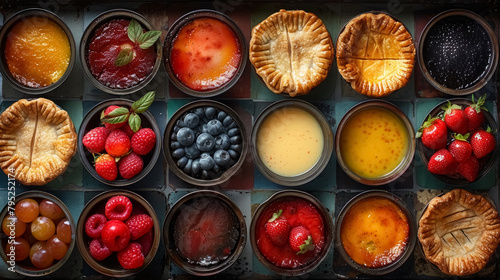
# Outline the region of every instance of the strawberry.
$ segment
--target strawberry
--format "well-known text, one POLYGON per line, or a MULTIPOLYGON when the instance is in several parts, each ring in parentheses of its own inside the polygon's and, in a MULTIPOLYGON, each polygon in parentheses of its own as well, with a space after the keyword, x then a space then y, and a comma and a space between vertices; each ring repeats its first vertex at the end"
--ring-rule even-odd
MULTIPOLYGON (((132 137, 134 134, 135 133, 130 126, 131 125, 127 122, 121 129, 125 131, 125 132, 129 138, 133 138, 132 137)), ((138 128, 140 129, 143 127, 138 128)))
POLYGON ((145 155, 149 153, 155 146, 156 140, 156 135, 154 131, 152 129, 148 128, 143 128, 139 130, 132 136, 131 140, 131 144, 132 150, 136 153, 140 155, 145 155))
POLYGON ((144 263, 144 256, 142 252, 141 245, 135 242, 132 242, 126 246, 123 250, 119 251, 117 255, 118 261, 123 268, 126 269, 133 269, 141 267, 144 263))
POLYGON ((480 166, 479 165, 479 161, 472 155, 465 161, 459 164, 457 171, 467 180, 471 182, 475 181, 478 175, 480 166))
POLYGON ((105 127, 96 127, 88 132, 83 138, 82 141, 83 144, 87 149, 90 153, 99 153, 103 151, 105 147, 105 142, 110 130, 105 127))
POLYGON ((131 145, 130 139, 124 131, 120 129, 116 129, 111 131, 106 139, 105 145, 105 149, 108 154, 114 157, 120 157, 124 155, 128 152, 130 151, 131 145))
POLYGON ((95 168, 98 175, 107 180, 112 181, 116 179, 118 174, 117 166, 115 158, 114 158, 108 154, 101 154, 95 161, 95 168))
POLYGON ((101 236, 104 245, 112 251, 115 252, 120 251, 126 247, 129 243, 130 237, 130 232, 128 228, 124 222, 117 220, 109 220, 106 224, 102 231, 101 236))
POLYGON ((418 131, 416 135, 417 138, 422 137, 422 143, 427 147, 431 149, 438 150, 446 147, 447 141, 447 136, 448 130, 445 122, 436 117, 432 119, 430 115, 429 117, 418 131))
POLYGON ((468 133, 464 135, 458 134, 456 134, 453 136, 455 140, 448 147, 449 152, 454 156, 455 160, 459 163, 463 162, 469 158, 471 156, 472 152, 472 146, 467 142, 467 138, 468 138, 470 134, 468 133))
POLYGON ((482 130, 479 130, 473 133, 471 137, 471 144, 474 156, 478 159, 479 159, 485 156, 494 150, 496 146, 496 142, 494 136, 490 133, 492 128, 488 127, 486 131, 482 130))
POLYGON ((468 106, 464 111, 467 116, 468 120, 468 131, 471 132, 475 130, 481 126, 485 121, 485 117, 483 111, 487 111, 488 110, 484 107, 483 107, 486 97, 486 95, 484 95, 478 99, 477 104, 474 100, 474 95, 472 95, 472 100, 473 104, 468 106))
POLYGON ((120 175, 125 179, 129 179, 133 177, 139 173, 143 170, 143 166, 144 164, 142 158, 138 155, 133 152, 123 157, 122 157, 118 163, 118 167, 120 175))
POLYGON ((107 222, 107 220, 105 216, 101 214, 94 214, 88 218, 85 224, 85 231, 87 235, 91 238, 99 238, 101 235, 102 230, 107 222))
POLYGON ((105 209, 105 213, 106 217, 110 220, 117 220, 124 221, 130 217, 133 208, 132 203, 128 197, 122 195, 117 196, 113 196, 106 202, 105 209))
POLYGON ((95 259, 99 261, 101 261, 105 259, 111 255, 112 251, 104 245, 104 244, 101 238, 96 238, 91 241, 89 245, 89 251, 91 256, 95 259))
POLYGON ((428 170, 432 173, 436 174, 447 175, 455 173, 457 168, 458 164, 452 154, 448 150, 444 149, 440 149, 432 155, 428 163, 428 170))
POLYGON ((281 215, 283 210, 281 208, 278 212, 274 213, 272 217, 266 222, 265 227, 267 233, 273 243, 280 246, 286 244, 290 230, 290 226, 287 219, 281 215))
MULTIPOLYGON (((115 105, 111 105, 104 110, 101 115, 101 118, 105 117, 109 115, 113 112, 114 115, 120 111, 115 111, 116 109, 123 108, 115 105)), ((110 130, 111 130, 123 127, 125 125, 126 121, 126 120, 121 121, 123 122, 114 123, 110 123, 104 122, 105 127, 110 130)))
POLYGON ((131 234, 131 240, 135 240, 149 232, 153 227, 153 221, 151 217, 149 215, 145 214, 141 214, 139 215, 131 216, 130 218, 125 221, 125 222, 129 229, 131 234))
POLYGON ((312 236, 308 229, 302 226, 298 226, 293 228, 290 232, 289 241, 291 248, 295 251, 297 255, 306 253, 309 251, 314 250, 315 246, 313 241, 312 236))
POLYGON ((444 120, 450 130, 457 133, 462 134, 466 134, 468 131, 468 120, 467 116, 460 106, 456 104, 452 104, 449 100, 447 105, 440 108, 445 111, 444 116, 444 120))

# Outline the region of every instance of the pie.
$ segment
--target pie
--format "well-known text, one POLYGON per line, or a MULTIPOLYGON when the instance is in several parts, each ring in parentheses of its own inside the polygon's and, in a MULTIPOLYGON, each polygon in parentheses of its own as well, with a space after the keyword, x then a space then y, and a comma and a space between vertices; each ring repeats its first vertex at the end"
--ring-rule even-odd
POLYGON ((500 242, 500 220, 494 206, 486 199, 480 195, 475 195, 461 189, 455 189, 442 196, 431 200, 419 223, 418 237, 422 245, 425 256, 430 262, 438 266, 441 271, 447 274, 461 276, 475 273, 484 268, 500 242))
POLYGON ((332 41, 329 33, 322 21, 314 14, 300 10, 292 11, 281 10, 273 14, 253 28, 250 44, 250 60, 258 74, 270 90, 275 93, 284 93, 293 97, 307 94, 327 77, 334 57, 334 50, 332 41))
POLYGON ((365 13, 354 18, 347 24, 337 40, 337 65, 340 73, 346 81, 350 83, 354 90, 362 94, 373 97, 382 97, 388 95, 406 85, 410 78, 413 69, 415 56, 415 48, 411 34, 406 29, 402 23, 383 13, 376 14, 370 13, 365 13))
POLYGON ((0 166, 7 175, 13 175, 21 183, 25 185, 44 185, 54 179, 65 171, 71 158, 76 152, 77 138, 74 126, 67 112, 57 107, 52 101, 42 98, 30 100, 21 99, 5 110, 0 116, 0 166))

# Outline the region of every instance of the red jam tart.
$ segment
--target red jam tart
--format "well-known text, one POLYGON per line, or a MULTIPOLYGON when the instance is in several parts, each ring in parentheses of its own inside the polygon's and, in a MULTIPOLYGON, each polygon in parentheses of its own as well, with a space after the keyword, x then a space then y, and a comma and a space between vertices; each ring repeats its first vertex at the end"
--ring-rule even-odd
POLYGON ((409 224, 406 216, 398 205, 386 198, 382 197, 370 197, 361 200, 354 204, 348 211, 343 219, 340 232, 342 245, 349 256, 357 263, 364 266, 372 268, 378 268, 386 266, 396 261, 404 252, 408 242, 409 236, 409 224))
POLYGON ((148 76, 152 72, 156 58, 156 51, 155 47, 144 49, 140 48, 138 43, 132 42, 129 38, 127 32, 130 20, 122 19, 114 19, 98 27, 91 38, 88 48, 87 55, 87 63, 93 76, 105 86, 116 89, 122 89, 129 88, 138 84, 148 76), (130 63, 120 66, 115 65, 116 59, 121 51, 127 48, 133 50, 133 59, 130 63))
POLYGON ((207 91, 219 88, 228 83, 235 76, 242 56, 241 52, 240 43, 236 34, 228 25, 217 19, 211 18, 199 18, 187 23, 186 25, 182 27, 173 41, 170 56, 170 61, 171 67, 176 77, 186 86, 191 89, 199 91, 207 91))
POLYGON ((284 197, 272 202, 263 210, 257 221, 255 235, 257 246, 259 250, 265 258, 278 267, 287 268, 295 268, 307 265, 315 260, 322 250, 325 245, 325 233, 324 222, 319 210, 312 204, 304 199, 293 197, 284 197), (282 245, 278 245, 269 232, 269 228, 266 225, 275 213, 280 213, 277 220, 286 220, 289 225, 289 231, 286 235, 286 242, 282 245), (312 241, 307 247, 306 252, 297 252, 293 243, 295 242, 297 236, 292 236, 296 229, 304 227, 310 234, 312 241))

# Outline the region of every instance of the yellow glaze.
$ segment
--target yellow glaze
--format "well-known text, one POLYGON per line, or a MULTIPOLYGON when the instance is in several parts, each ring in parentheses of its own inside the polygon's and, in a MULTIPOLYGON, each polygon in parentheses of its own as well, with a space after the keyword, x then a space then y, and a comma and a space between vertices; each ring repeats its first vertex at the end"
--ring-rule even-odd
POLYGON ((288 177, 300 175, 313 167, 321 156, 324 143, 322 130, 317 120, 309 113, 302 109, 293 107, 284 107, 268 115, 260 127, 257 137, 257 148, 259 156, 265 165, 273 172, 279 175, 288 177))
POLYGON ((397 167, 401 162, 406 154, 408 143, 408 136, 404 125, 400 119, 393 113, 385 109, 379 108, 370 108, 359 112, 354 115, 348 120, 343 129, 340 138, 340 149, 343 160, 349 170, 361 177, 372 179, 381 177, 389 173, 397 167))

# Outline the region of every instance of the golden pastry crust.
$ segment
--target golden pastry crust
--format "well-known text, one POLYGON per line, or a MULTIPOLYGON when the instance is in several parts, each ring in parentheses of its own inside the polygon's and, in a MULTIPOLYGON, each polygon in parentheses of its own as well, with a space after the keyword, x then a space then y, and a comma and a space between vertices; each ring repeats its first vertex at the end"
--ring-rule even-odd
POLYGON ((16 180, 25 185, 43 185, 53 180, 65 171, 71 159, 76 152, 77 142, 77 135, 73 124, 67 112, 57 107, 52 101, 42 98, 31 100, 21 99, 5 110, 0 116, 0 166, 5 173, 15 175, 16 180))
POLYGON ((415 55, 415 49, 412 37, 403 24, 384 14, 365 13, 353 19, 346 25, 344 31, 338 36, 336 52, 338 70, 346 81, 350 83, 354 90, 365 95, 375 97, 382 97, 388 95, 406 85, 409 80, 413 70, 415 55))
POLYGON ((333 44, 329 33, 322 21, 316 15, 301 10, 293 11, 282 10, 273 14, 253 28, 250 44, 250 61, 254 66, 257 73, 262 79, 270 90, 276 93, 286 93, 293 97, 306 94, 326 78, 330 69, 334 56, 333 44))
POLYGON ((422 245, 427 260, 438 266, 441 271, 447 274, 460 276, 473 274, 484 268, 500 242, 500 220, 494 206, 486 199, 480 195, 474 195, 467 191, 460 189, 455 189, 442 196, 431 200, 419 223, 418 237, 422 245))

